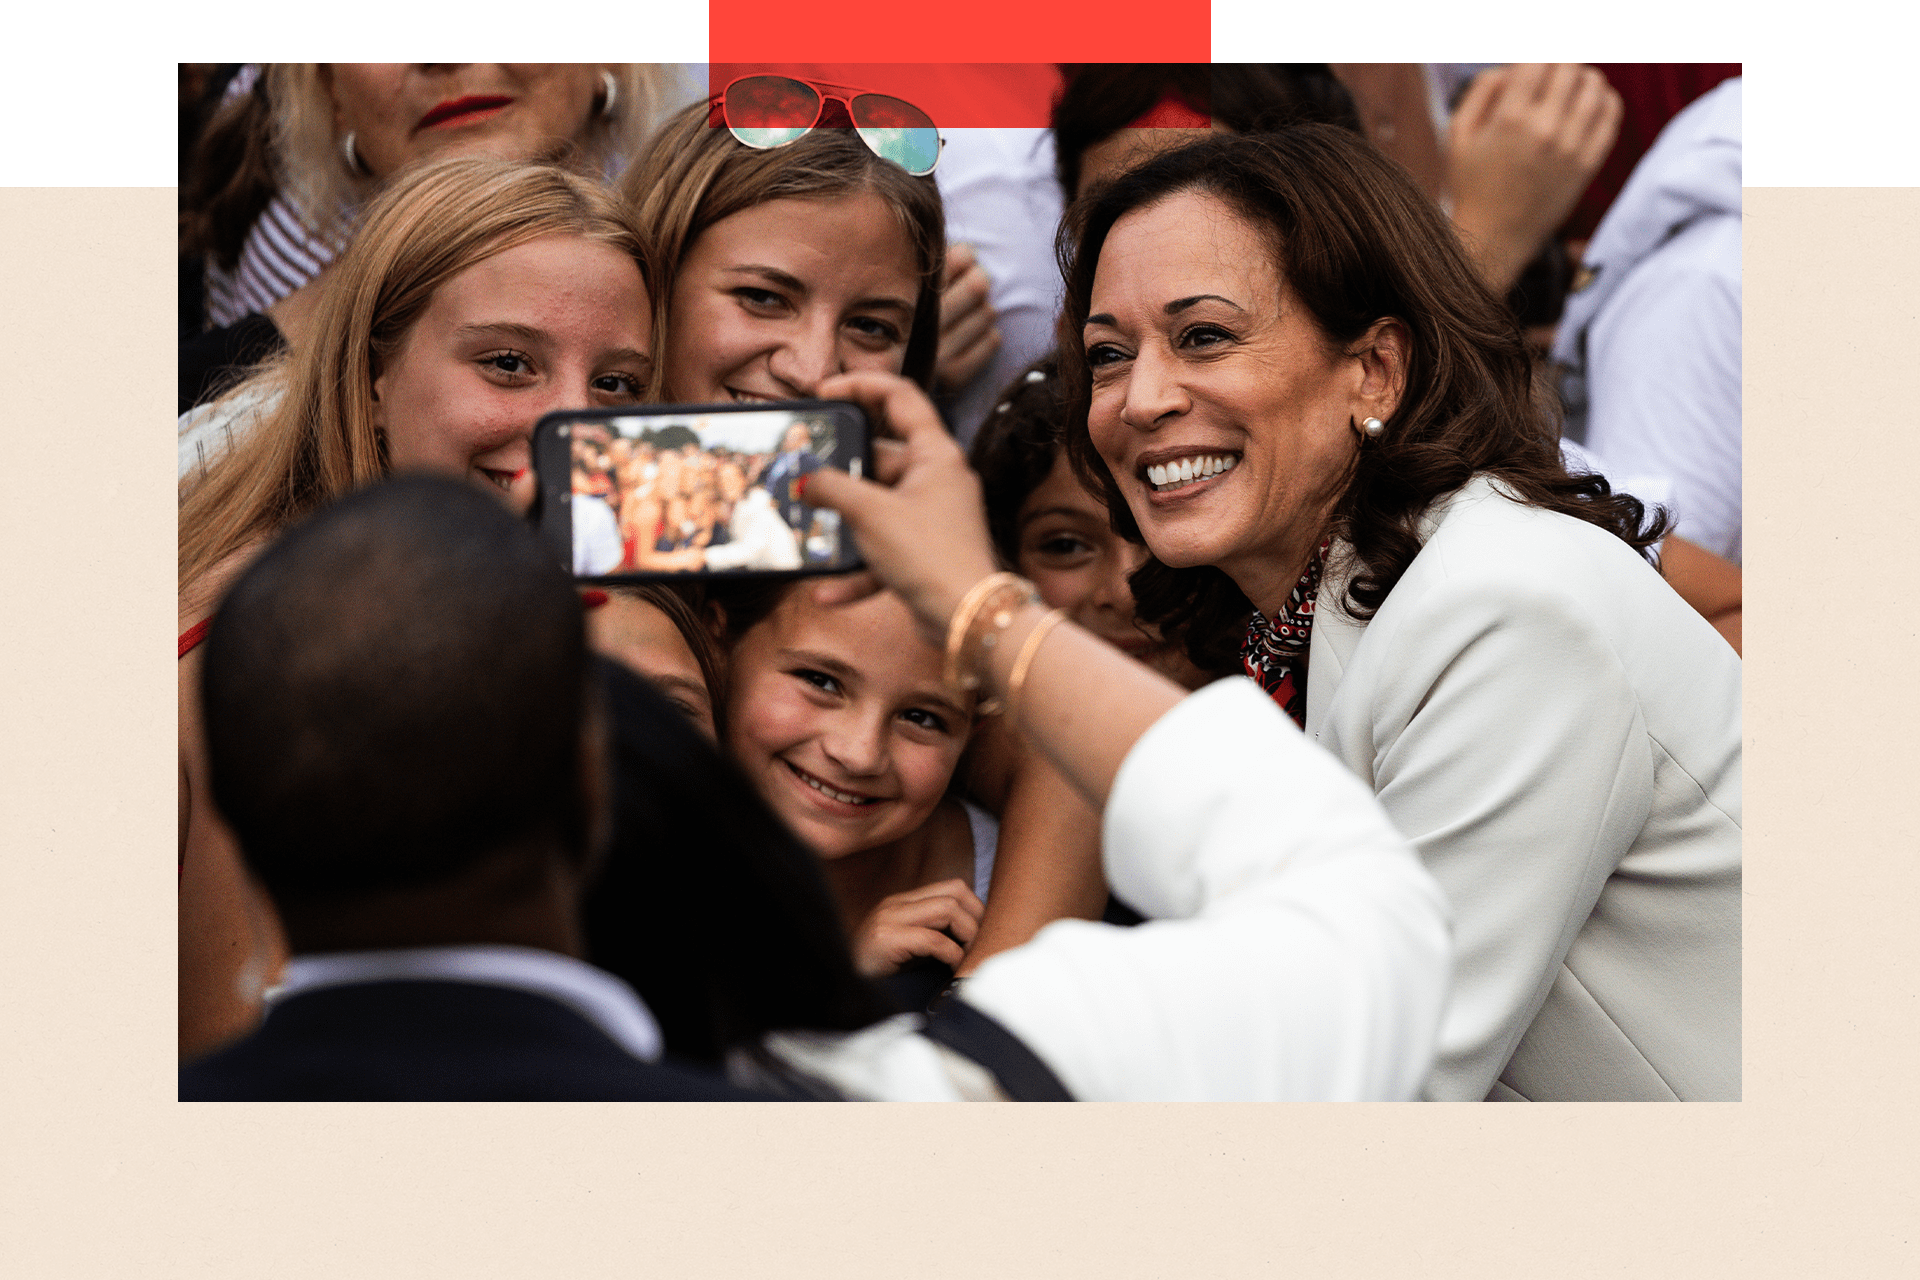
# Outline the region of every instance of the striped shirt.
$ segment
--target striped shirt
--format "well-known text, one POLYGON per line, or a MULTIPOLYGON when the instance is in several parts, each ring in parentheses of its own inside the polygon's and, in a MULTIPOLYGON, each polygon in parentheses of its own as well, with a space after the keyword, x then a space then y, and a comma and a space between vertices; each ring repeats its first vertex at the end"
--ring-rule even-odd
POLYGON ((246 236, 235 272, 229 273, 210 263, 206 270, 208 316, 213 326, 229 326, 249 314, 264 314, 270 306, 312 281, 345 247, 347 237, 343 229, 350 223, 351 212, 345 207, 331 234, 309 226, 296 205, 284 193, 276 193, 246 236))

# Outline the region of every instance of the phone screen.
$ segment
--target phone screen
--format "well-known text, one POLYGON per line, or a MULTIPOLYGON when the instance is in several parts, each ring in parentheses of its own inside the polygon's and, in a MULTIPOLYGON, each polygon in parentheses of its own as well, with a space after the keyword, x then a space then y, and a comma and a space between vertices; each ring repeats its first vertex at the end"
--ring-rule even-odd
POLYGON ((859 477, 869 470, 869 433, 863 411, 847 402, 802 401, 775 405, 659 406, 630 410, 590 410, 548 415, 535 431, 534 460, 540 487, 539 526, 576 575, 585 578, 834 573, 859 568, 863 562, 835 512, 810 507, 800 500, 795 483, 820 467, 836 467, 859 477))

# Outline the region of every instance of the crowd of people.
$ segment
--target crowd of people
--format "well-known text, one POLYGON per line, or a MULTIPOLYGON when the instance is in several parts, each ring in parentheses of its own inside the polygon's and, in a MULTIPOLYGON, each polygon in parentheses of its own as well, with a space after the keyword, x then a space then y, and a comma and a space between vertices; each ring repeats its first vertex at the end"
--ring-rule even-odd
POLYGON ((674 572, 794 569, 823 560, 828 535, 792 493, 792 482, 819 465, 819 454, 806 423, 793 423, 780 450, 742 453, 725 447, 704 450, 695 439, 676 444, 620 436, 602 424, 586 420, 571 428, 571 538, 576 572, 584 576, 651 571, 674 572))
POLYGON ((1035 66, 1050 129, 943 129, 904 87, 792 68, 749 69, 708 86, 667 67, 428 65, 207 67, 182 186, 183 314, 180 441, 180 1041, 182 1098, 1342 1099, 1730 1099, 1740 1097, 1739 69, 1669 68, 1688 89, 1636 168, 1617 151, 1648 78, 1585 67, 1035 66), (684 425, 623 436, 615 413, 575 427, 570 566, 535 531, 534 423, 559 410, 851 400, 879 431, 868 476, 837 467, 829 424, 797 420, 776 449, 705 448, 684 425), (1586 242, 1575 218, 1611 167, 1624 187, 1586 242), (837 530, 859 545, 864 572, 812 574, 837 530), (1388 116, 1383 83, 1417 75, 1431 108, 1388 116))

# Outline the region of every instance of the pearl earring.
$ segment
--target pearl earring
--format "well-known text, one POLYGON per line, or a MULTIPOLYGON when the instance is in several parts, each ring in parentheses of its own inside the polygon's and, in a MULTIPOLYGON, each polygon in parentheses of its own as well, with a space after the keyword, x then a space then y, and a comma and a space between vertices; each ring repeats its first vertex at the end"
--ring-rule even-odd
POLYGON ((1379 437, 1385 430, 1385 424, 1378 417, 1368 417, 1363 420, 1362 426, 1367 436, 1375 438, 1379 437))

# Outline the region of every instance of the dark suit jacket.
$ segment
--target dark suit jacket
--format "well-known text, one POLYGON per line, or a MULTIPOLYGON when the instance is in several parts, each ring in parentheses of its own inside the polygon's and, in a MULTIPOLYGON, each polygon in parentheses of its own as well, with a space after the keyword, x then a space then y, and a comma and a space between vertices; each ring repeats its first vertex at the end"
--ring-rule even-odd
POLYGON ((704 1101, 768 1100, 732 1086, 716 1073, 665 1063, 647 1063, 633 1056, 592 1022, 554 999, 514 988, 445 980, 408 980, 324 987, 294 995, 273 1008, 255 1034, 180 1069, 180 1097, 182 1101, 403 1100, 671 1100, 704 1101))
POLYGON ((781 454, 777 456, 762 479, 762 484, 772 496, 783 520, 794 529, 804 531, 810 510, 792 491, 793 482, 823 466, 818 456, 808 449, 781 454))

